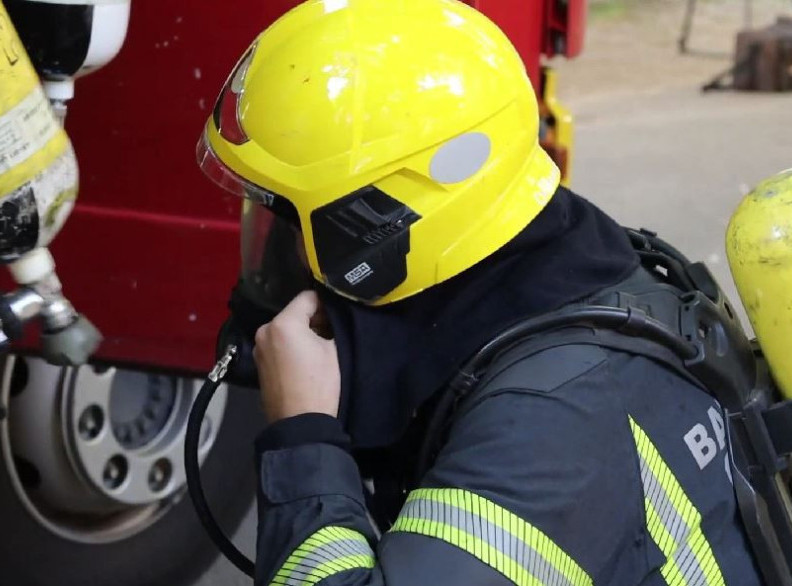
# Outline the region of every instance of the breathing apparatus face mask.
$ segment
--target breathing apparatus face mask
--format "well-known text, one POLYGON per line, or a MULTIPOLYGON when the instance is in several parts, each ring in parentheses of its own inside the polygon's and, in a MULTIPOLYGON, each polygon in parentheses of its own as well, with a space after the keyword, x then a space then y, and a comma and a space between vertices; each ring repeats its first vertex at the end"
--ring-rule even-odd
POLYGON ((305 261, 303 240, 298 213, 288 200, 250 183, 228 170, 203 140, 198 147, 198 157, 201 168, 207 176, 224 189, 243 198, 241 214, 240 235, 241 269, 239 281, 232 291, 229 306, 231 316, 223 325, 218 336, 217 351, 219 357, 231 343, 239 348, 235 366, 229 374, 228 381, 247 386, 257 386, 256 372, 252 357, 255 333, 260 326, 270 321, 300 292, 314 287, 314 281, 305 261))

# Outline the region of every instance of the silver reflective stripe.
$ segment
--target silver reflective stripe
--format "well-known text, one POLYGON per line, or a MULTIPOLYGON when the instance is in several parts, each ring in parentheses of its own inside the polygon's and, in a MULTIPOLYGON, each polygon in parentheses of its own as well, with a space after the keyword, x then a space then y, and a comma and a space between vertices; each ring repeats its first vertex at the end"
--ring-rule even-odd
POLYGON ((299 561, 295 565, 291 570, 291 577, 286 584, 302 584, 302 580, 323 565, 327 565, 330 570, 334 570, 335 572, 342 571, 342 568, 336 566, 333 562, 339 558, 345 558, 350 556, 371 554, 371 550, 365 545, 355 541, 348 540, 335 542, 318 548, 312 551, 299 561))
POLYGON ((273 579, 271 584, 286 586, 309 586, 317 583, 327 577, 346 570, 373 567, 375 562, 374 553, 363 536, 355 531, 338 527, 325 527, 315 533, 304 542, 292 553, 273 579))
POLYGON ((676 549, 672 555, 674 563, 685 580, 684 584, 688 586, 703 585, 707 583, 704 573, 688 542, 691 532, 688 526, 677 512, 669 496, 649 467, 646 461, 641 456, 640 461, 640 469, 645 497, 651 502, 663 526, 673 541, 676 549))
POLYGON ((653 540, 666 557, 666 562, 659 570, 668 585, 675 586, 725 586, 725 581, 711 547, 701 527, 702 520, 701 515, 686 494, 683 488, 651 440, 631 416, 629 420, 639 458, 641 479, 643 487, 647 527, 653 540))
POLYGON ((682 517, 678 514, 669 497, 643 457, 640 457, 640 466, 641 478, 646 498, 652 503, 663 525, 673 540, 678 543, 686 539, 690 532, 682 517))
POLYGON ((593 581, 566 553, 539 530, 505 509, 477 495, 458 489, 422 489, 412 492, 391 532, 405 531, 435 537, 464 550, 498 571, 519 586, 589 586, 593 581))
POLYGON ((684 542, 673 555, 674 562, 685 580, 687 585, 692 586, 701 586, 707 583, 705 575, 695 555, 688 542, 684 542))

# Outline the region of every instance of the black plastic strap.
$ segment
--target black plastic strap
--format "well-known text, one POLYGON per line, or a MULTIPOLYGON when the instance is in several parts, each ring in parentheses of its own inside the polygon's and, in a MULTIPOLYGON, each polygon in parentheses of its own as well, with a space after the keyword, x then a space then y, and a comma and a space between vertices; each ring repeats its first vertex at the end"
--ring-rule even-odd
POLYGON ((764 421, 769 435, 776 453, 780 456, 786 456, 792 454, 792 401, 784 401, 773 406, 763 412, 764 421))
POLYGON ((784 459, 779 457, 779 455, 775 448, 774 442, 763 418, 765 411, 762 407, 756 403, 752 403, 744 407, 742 412, 745 422, 745 428, 752 447, 756 457, 759 463, 768 473, 773 474, 785 468, 786 464, 784 459))

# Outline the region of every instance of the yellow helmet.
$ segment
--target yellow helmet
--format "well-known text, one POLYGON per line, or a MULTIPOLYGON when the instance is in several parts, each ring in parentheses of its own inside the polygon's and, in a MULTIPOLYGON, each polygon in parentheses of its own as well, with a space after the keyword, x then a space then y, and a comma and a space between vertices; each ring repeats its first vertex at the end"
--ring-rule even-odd
POLYGON ((221 93, 197 151, 202 169, 221 186, 263 205, 301 227, 307 260, 314 277, 342 295, 374 305, 396 302, 461 273, 503 246, 537 216, 553 195, 559 183, 559 170, 539 145, 538 110, 535 95, 518 54, 504 34, 481 13, 456 0, 308 0, 261 33, 236 66, 221 93))
POLYGON ((789 359, 789 348, 792 343, 792 168, 760 183, 742 202, 733 215, 728 228, 726 245, 730 267, 739 293, 763 352, 767 359, 776 382, 786 399, 792 399, 792 365, 789 359))

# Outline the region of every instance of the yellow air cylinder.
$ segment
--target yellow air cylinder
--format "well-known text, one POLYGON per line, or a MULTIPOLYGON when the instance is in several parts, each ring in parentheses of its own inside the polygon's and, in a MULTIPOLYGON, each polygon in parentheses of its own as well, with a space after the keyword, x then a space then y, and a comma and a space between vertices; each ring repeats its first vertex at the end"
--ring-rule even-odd
POLYGON ((4 6, 0 0, 0 261, 9 262, 15 260, 35 247, 46 246, 60 229, 72 207, 77 194, 78 178, 76 159, 68 137, 56 118, 45 95, 38 78, 4 6))
POLYGON ((760 183, 741 203, 732 217, 727 232, 727 251, 730 267, 741 298, 762 349, 783 395, 792 400, 792 168, 760 183))

